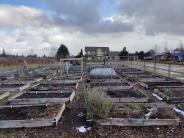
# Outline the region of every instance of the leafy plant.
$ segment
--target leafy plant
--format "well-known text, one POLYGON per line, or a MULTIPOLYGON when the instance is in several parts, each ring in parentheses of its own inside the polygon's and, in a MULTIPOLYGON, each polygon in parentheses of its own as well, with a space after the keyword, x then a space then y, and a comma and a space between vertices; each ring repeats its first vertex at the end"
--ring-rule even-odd
POLYGON ((172 93, 171 89, 164 89, 164 94, 170 97, 172 97, 173 94, 172 93))
POLYGON ((85 94, 85 102, 87 110, 87 118, 88 120, 92 119, 90 120, 97 119, 103 119, 108 117, 110 112, 112 108, 112 104, 108 99, 104 92, 100 91, 97 90, 97 89, 93 89, 90 91, 88 90, 85 94))

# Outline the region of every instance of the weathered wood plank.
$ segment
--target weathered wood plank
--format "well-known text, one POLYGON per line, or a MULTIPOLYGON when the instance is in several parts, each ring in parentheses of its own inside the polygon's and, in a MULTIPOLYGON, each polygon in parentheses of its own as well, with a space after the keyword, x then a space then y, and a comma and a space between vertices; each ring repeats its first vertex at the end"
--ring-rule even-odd
POLYGON ((0 121, 0 128, 27 128, 38 127, 53 126, 55 125, 55 123, 54 119, 45 119, 41 120, 3 120, 5 121, 1 120, 0 121))
POLYGON ((1 100, 9 96, 11 94, 8 92, 4 92, 4 93, 0 95, 0 100, 1 100))
POLYGON ((126 118, 110 118, 106 119, 96 120, 93 121, 101 125, 110 126, 170 126, 170 125, 174 126, 178 126, 180 121, 179 119, 142 119, 126 118))
POLYGON ((111 102, 116 103, 145 103, 149 102, 149 98, 131 98, 125 97, 127 98, 108 98, 111 102))
POLYGON ((56 124, 57 125, 64 111, 66 106, 65 103, 61 106, 61 108, 59 112, 58 112, 55 118, 56 124))

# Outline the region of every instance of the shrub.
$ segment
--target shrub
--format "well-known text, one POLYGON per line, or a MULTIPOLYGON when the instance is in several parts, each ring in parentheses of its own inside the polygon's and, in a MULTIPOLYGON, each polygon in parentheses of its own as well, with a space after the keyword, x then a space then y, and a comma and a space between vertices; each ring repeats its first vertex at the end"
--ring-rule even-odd
POLYGON ((96 89, 92 89, 91 91, 88 90, 85 94, 85 102, 87 110, 87 118, 88 120, 99 119, 103 119, 108 117, 110 112, 112 108, 112 104, 107 98, 107 97, 104 92, 100 91, 96 89))

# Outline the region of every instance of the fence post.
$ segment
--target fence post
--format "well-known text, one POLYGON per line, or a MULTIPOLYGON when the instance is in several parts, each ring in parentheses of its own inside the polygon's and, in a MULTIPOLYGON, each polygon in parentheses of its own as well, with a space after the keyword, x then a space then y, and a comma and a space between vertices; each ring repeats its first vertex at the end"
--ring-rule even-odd
POLYGON ((168 70, 168 76, 170 79, 171 73, 171 63, 169 63, 168 70))
POLYGON ((146 68, 145 63, 145 59, 144 62, 144 73, 145 71, 145 66, 146 68))
POLYGON ((154 73, 156 73, 156 59, 154 62, 154 73))

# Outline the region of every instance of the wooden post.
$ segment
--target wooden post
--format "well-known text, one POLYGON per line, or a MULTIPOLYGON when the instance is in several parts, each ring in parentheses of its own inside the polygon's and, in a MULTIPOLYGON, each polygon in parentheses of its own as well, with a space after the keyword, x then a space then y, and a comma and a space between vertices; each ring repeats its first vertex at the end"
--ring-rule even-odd
POLYGON ((144 59, 144 71, 145 73, 145 69, 146 65, 145 67, 146 64, 144 59))
POLYGON ((170 79, 171 73, 171 63, 167 64, 169 65, 168 68, 168 76, 170 79))
POLYGON ((154 60, 154 73, 156 73, 156 60, 154 60))

